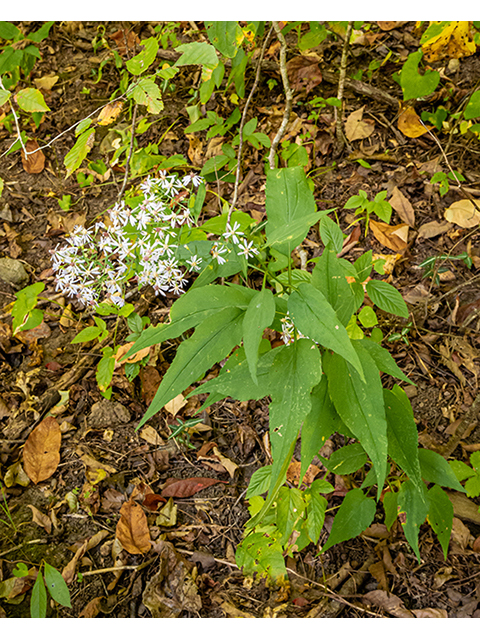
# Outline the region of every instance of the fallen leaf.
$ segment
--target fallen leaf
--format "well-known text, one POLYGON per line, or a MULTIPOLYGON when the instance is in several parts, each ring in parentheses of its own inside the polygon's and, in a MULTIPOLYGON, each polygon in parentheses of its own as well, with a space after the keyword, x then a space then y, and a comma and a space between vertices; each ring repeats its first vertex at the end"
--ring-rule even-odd
POLYGON ((29 485, 30 479, 27 474, 26 474, 20 461, 19 460, 7 468, 3 480, 4 483, 7 488, 12 486, 18 484, 25 487, 29 485))
POLYGON ((147 366, 140 371, 140 378, 142 389, 141 394, 143 400, 147 406, 150 404, 155 396, 161 381, 161 377, 157 369, 151 366, 147 366))
POLYGON ((457 544, 462 550, 466 550, 468 546, 473 545, 474 539, 467 526, 458 518, 454 517, 452 525, 451 542, 457 544))
POLYGON ((177 497, 182 498, 189 497, 206 488, 218 483, 228 484, 215 478, 201 477, 191 477, 193 478, 179 479, 171 478, 167 480, 164 487, 161 492, 161 495, 165 497, 177 497))
POLYGON ((370 220, 370 227, 375 237, 380 243, 396 252, 401 253, 405 251, 407 247, 408 231, 408 225, 403 224, 394 226, 386 224, 386 223, 373 220, 370 220))
POLYGON ((186 136, 189 140, 189 147, 187 151, 187 155, 191 162, 195 167, 200 167, 204 165, 203 143, 200 138, 192 134, 186 134, 186 136))
POLYGON ((150 511, 156 511, 160 503, 164 504, 167 502, 164 497, 157 494, 150 493, 146 495, 142 503, 143 506, 150 511))
POLYGON ((421 46, 425 58, 428 62, 432 62, 445 59, 458 59, 473 55, 476 51, 476 45, 470 33, 470 26, 469 21, 449 21, 440 33, 426 41, 421 46))
POLYGON ((391 615, 397 618, 414 618, 414 616, 411 612, 407 610, 402 600, 397 596, 382 590, 373 590, 364 595, 363 599, 372 604, 379 607, 391 615))
MULTIPOLYGON (((467 199, 463 199, 455 202, 446 209, 444 215, 447 220, 463 228, 472 228, 478 225, 480 221, 480 211, 477 210, 473 202, 467 199)), ((475 204, 480 208, 480 200, 475 200, 475 204)))
POLYGON ((165 444, 165 442, 163 439, 153 427, 149 425, 146 425, 139 434, 142 439, 155 446, 161 446, 165 444))
POLYGON ((345 124, 345 135, 350 142, 356 140, 368 138, 373 132, 375 127, 373 121, 369 120, 362 120, 364 107, 361 108, 351 113, 348 117, 345 124))
POLYGON ((168 501, 160 511, 160 512, 156 519, 155 524, 159 526, 171 527, 176 525, 177 519, 177 505, 174 503, 172 498, 170 497, 168 501))
POLYGON ((316 58, 309 56, 296 56, 287 62, 287 72, 291 87, 293 91, 301 91, 303 88, 308 93, 322 82, 322 75, 316 58))
POLYGON ((429 608, 419 609, 421 610, 416 609, 410 611, 415 615, 416 618, 448 618, 448 612, 444 609, 429 608))
POLYGON ((29 347, 31 347, 35 345, 39 339, 48 338, 51 334, 51 330, 48 324, 42 321, 38 326, 28 330, 18 332, 16 336, 18 339, 29 347))
POLYGON ((38 510, 35 506, 29 504, 28 507, 32 510, 33 522, 45 529, 45 530, 50 535, 52 528, 52 522, 49 517, 44 514, 38 510))
POLYGON ((79 559, 83 557, 87 550, 87 541, 86 539, 76 552, 73 557, 70 561, 65 567, 62 572, 62 576, 65 581, 67 585, 72 583, 75 577, 76 573, 76 569, 79 559))
POLYGON ((94 470, 102 469, 109 474, 115 474, 117 471, 117 469, 105 462, 100 462, 96 460, 93 456, 91 456, 86 445, 78 445, 75 452, 89 469, 94 470))
POLYGON ((249 613, 241 610, 237 608, 233 605, 226 601, 225 601, 220 604, 222 610, 231 618, 256 618, 256 616, 249 613))
POLYGON ((151 539, 147 519, 140 505, 130 500, 123 504, 120 510, 120 519, 117 524, 116 531, 116 536, 125 550, 132 554, 142 554, 148 552, 151 547, 151 539))
POLYGON ((102 126, 106 126, 114 122, 117 118, 121 112, 123 108, 123 101, 119 100, 112 103, 106 104, 101 111, 97 119, 97 123, 102 126))
MULTIPOLYGON (((297 486, 300 478, 301 462, 293 459, 290 464, 287 470, 287 480, 297 486)), ((320 473, 321 469, 316 465, 310 464, 306 472, 302 481, 302 484, 309 486, 311 485, 317 475, 320 473)))
POLYGON ((415 227, 415 215, 413 207, 411 203, 406 196, 402 193, 398 187, 394 187, 391 198, 388 202, 397 213, 403 222, 407 224, 411 227, 415 227))
POLYGON ((426 239, 438 236, 446 233, 452 228, 452 224, 448 222, 443 222, 431 221, 420 226, 418 232, 417 239, 426 238, 426 239))
POLYGON ((164 408, 173 416, 174 416, 179 412, 181 408, 187 404, 187 402, 181 393, 174 398, 166 404, 164 408))
POLYGON ((400 25, 401 23, 397 21, 377 21, 377 24, 382 31, 390 31, 397 27, 397 25, 400 25))
POLYGON ((141 350, 129 357, 125 359, 123 359, 128 352, 134 344, 134 342, 128 342, 118 348, 117 352, 114 357, 115 361, 115 370, 121 366, 126 363, 134 363, 140 361, 148 355, 150 351, 150 347, 147 347, 141 350))
POLYGON ((434 128, 433 125, 427 125, 423 124, 413 107, 409 106, 401 114, 398 119, 398 129, 406 136, 410 138, 417 138, 427 133, 430 129, 434 128))
POLYGON ((61 435, 60 426, 56 419, 52 417, 47 417, 35 428, 29 436, 24 446, 23 453, 23 460, 25 471, 34 484, 47 479, 53 475, 60 461, 60 457, 61 435))
POLYGON ((135 52, 135 48, 140 42, 138 35, 132 30, 128 31, 121 29, 110 35, 109 38, 115 41, 115 42, 118 47, 120 55, 124 56, 128 53, 130 58, 135 52))
POLYGON ((102 604, 105 596, 98 596, 89 601, 82 610, 78 616, 80 618, 93 618, 97 616, 102 610, 102 604))
POLYGON ((28 140, 25 145, 28 155, 25 155, 23 148, 21 152, 22 164, 25 171, 30 174, 38 174, 43 171, 45 164, 45 156, 43 151, 39 150, 34 153, 29 154, 40 148, 36 140, 28 140))

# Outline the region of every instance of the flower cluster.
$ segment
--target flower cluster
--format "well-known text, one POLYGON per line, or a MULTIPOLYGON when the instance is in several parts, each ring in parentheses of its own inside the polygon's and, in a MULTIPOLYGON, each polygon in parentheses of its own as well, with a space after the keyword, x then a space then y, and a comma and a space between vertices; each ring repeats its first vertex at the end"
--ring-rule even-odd
MULTIPOLYGON (((52 251, 52 266, 56 274, 56 288, 69 296, 75 296, 85 305, 95 306, 105 298, 118 306, 124 305, 124 290, 126 282, 133 280, 140 285, 150 284, 157 294, 169 292, 181 293, 186 282, 183 272, 175 255, 182 226, 192 226, 190 211, 182 202, 190 193, 184 189, 190 183, 196 187, 202 179, 197 176, 187 176, 181 181, 176 176, 161 173, 159 178, 148 177, 140 187, 143 197, 137 206, 130 208, 123 202, 108 210, 105 221, 97 222, 91 230, 77 225, 67 240, 67 245, 52 251)), ((189 265, 192 270, 198 270, 201 260, 193 255, 189 265)))

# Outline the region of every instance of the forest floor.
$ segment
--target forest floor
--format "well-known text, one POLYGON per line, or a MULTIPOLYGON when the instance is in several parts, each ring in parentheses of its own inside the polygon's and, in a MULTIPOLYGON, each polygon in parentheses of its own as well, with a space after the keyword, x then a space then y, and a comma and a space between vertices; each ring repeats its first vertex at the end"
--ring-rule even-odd
MULTIPOLYGON (((0 254, 26 269, 27 280, 0 273, 0 469, 4 494, 0 506, 0 582, 10 579, 18 562, 37 567, 43 559, 61 571, 69 564, 72 608, 56 607, 48 614, 57 617, 151 617, 153 608, 162 617, 407 617, 413 609, 418 617, 480 617, 480 501, 454 497, 454 526, 447 559, 427 524, 420 529, 420 565, 396 522, 390 531, 378 523, 358 537, 319 554, 314 544, 288 560, 289 580, 275 586, 243 576, 235 564, 235 551, 248 516, 245 491, 253 471, 269 462, 264 437, 268 432, 268 400, 244 403, 226 400, 213 405, 203 417, 204 428, 192 434, 190 442, 168 439, 179 418, 190 418, 200 405, 198 399, 189 400, 175 415, 164 410, 149 421, 150 431, 135 430, 176 350, 174 341, 131 382, 120 367, 114 373, 112 398, 102 398, 94 376, 99 351, 72 343, 78 323, 58 318, 58 307, 47 303, 44 324, 24 336, 12 337, 8 306, 21 286, 42 280, 50 297, 56 289, 49 254, 76 223, 88 224, 115 203, 124 176, 120 169, 109 172, 108 178, 81 189, 74 175, 66 179, 63 159, 75 141, 73 129, 45 151, 45 169, 39 173, 26 172, 19 152, 3 157, 0 174, 6 184, 0 202, 0 254), (129 554, 114 540, 120 507, 133 495, 157 494, 168 479, 188 480, 209 477, 218 481, 189 497, 156 504, 148 515, 152 548, 143 555, 129 554), (32 484, 22 469, 22 448, 28 436, 51 409, 63 429, 59 465, 49 480, 32 484), (63 196, 72 196, 67 212, 58 205, 63 196), (71 511, 65 496, 76 496, 78 509, 71 511), (226 465, 211 456, 214 442, 226 465)), ((389 351, 416 386, 407 387, 423 447, 436 448, 447 442, 478 393, 480 334, 476 316, 480 303, 480 233, 445 220, 444 211, 463 196, 454 182, 443 197, 429 180, 436 171, 449 171, 436 141, 427 134, 412 139, 397 128, 397 108, 346 83, 345 118, 362 108, 360 118, 369 125, 367 137, 352 140, 336 158, 333 113, 324 110, 316 122, 310 121, 312 96, 336 96, 337 86, 325 78, 338 68, 343 43, 339 38, 309 52, 324 78, 307 93, 300 85, 295 89, 293 110, 284 140, 306 141, 318 209, 334 208, 344 233, 352 231, 353 212, 342 208, 362 188, 371 198, 383 189, 396 204, 390 225, 407 226, 408 235, 385 236, 379 224, 360 234, 345 257, 352 261, 369 249, 386 258, 390 281, 400 290, 412 314, 407 322, 385 314, 379 324, 386 338, 402 332, 405 338, 391 341, 389 351), (473 262, 446 260, 438 281, 426 277, 419 265, 427 258, 466 252, 473 262)), ((51 110, 32 136, 45 143, 109 100, 119 81, 114 64, 103 65, 101 77, 95 76, 105 51, 92 49, 99 23, 55 23, 48 38, 39 45, 42 55, 32 71, 32 79, 57 75, 59 80, 45 95, 51 110)), ((199 170, 215 150, 202 131, 187 137, 189 90, 199 83, 199 70, 185 66, 175 80, 175 91, 163 94, 165 108, 148 131, 136 137, 140 147, 155 142, 163 156, 182 154, 199 170)), ((414 23, 403 23, 350 48, 347 77, 363 69, 362 81, 401 101, 401 89, 391 78, 398 65, 388 62, 368 73, 372 61, 383 61, 388 50, 404 57, 419 46, 414 23)), ((273 138, 283 116, 284 96, 278 68, 278 47, 271 47, 248 117, 258 117, 259 129, 273 138)), ((480 195, 479 143, 477 137, 437 132, 451 166, 465 177, 463 188, 473 197, 480 195)), ((261 220, 265 213, 265 151, 246 147, 238 208, 261 220)), ((479 82, 479 52, 455 65, 433 63, 446 74, 452 113, 479 82)), ((156 297, 147 288, 129 300, 155 323, 167 313, 176 296, 156 297)), ((9 600, 0 593, 0 617, 29 617, 29 591, 9 600)), ((480 448, 480 428, 475 420, 451 456, 468 462, 468 454, 480 448)), ((141 40, 152 35, 152 23, 105 23, 105 37, 122 52, 112 34, 131 27, 141 40)), ((226 116, 233 108, 219 91, 205 107, 226 116)), ((312 256, 319 254, 319 232, 313 227, 304 246, 312 256)), ((209 186, 229 202, 234 185, 224 182, 209 186)), ((0 124, 0 155, 11 145, 13 136, 0 124)), ((208 193, 204 216, 218 214, 217 197, 208 193)), ((446 98, 437 91, 423 107, 431 111, 446 98)), ((177 28, 186 41, 197 38, 186 22, 177 28)), ((108 159, 97 143, 88 159, 108 159)), ((246 69, 247 93, 253 78, 253 69, 246 69)), ((333 478, 340 495, 345 478, 333 478)), ((328 519, 319 546, 328 534, 328 519)))

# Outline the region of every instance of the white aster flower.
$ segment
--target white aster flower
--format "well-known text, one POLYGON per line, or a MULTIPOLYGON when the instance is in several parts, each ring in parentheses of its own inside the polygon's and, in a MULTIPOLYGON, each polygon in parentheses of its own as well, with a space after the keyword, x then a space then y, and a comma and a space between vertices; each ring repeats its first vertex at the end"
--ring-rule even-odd
POLYGON ((200 271, 200 265, 202 262, 202 258, 197 256, 195 253, 190 259, 186 260, 187 264, 191 265, 190 266, 190 270, 199 271, 200 271))
POLYGON ((259 253, 257 249, 253 246, 253 241, 247 242, 247 240, 243 238, 243 245, 240 241, 238 248, 241 250, 236 254, 240 256, 243 255, 247 258, 251 257, 259 253))
POLYGON ((237 222, 235 222, 232 227, 228 222, 226 226, 226 230, 223 234, 223 238, 227 240, 231 239, 235 245, 240 242, 240 238, 237 236, 243 236, 244 234, 240 229, 240 224, 237 222))

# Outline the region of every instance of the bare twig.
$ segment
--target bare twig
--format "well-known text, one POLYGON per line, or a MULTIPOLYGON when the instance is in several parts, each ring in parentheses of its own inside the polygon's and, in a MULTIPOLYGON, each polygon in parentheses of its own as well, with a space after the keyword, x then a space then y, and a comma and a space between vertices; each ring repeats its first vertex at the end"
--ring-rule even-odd
POLYGON ((130 163, 133 151, 134 142, 135 138, 135 133, 137 110, 137 103, 135 103, 133 111, 132 120, 132 125, 130 144, 129 154, 126 162, 124 179, 119 193, 117 199, 119 203, 125 191, 128 179, 129 173, 130 163))
POLYGON ((280 54, 280 70, 286 98, 285 110, 283 119, 279 129, 272 143, 269 155, 269 163, 270 169, 275 169, 275 156, 276 150, 281 139, 284 134, 290 117, 292 105, 292 93, 288 78, 286 63, 286 50, 287 46, 284 36, 281 31, 278 21, 273 21, 273 26, 281 45, 280 54))
POLYGON ((480 392, 475 398, 472 404, 466 412, 460 423, 454 433, 446 444, 439 451, 445 458, 450 456, 454 451, 460 442, 461 439, 472 422, 476 419, 480 406, 480 392))
POLYGON ((343 113, 344 109, 343 98, 345 83, 349 44, 353 28, 353 21, 349 21, 343 46, 340 69, 340 73, 338 87, 337 98, 341 103, 339 107, 335 107, 336 128, 337 142, 337 155, 339 155, 347 143, 344 133, 342 123, 343 113))
MULTIPOLYGON (((18 117, 11 100, 9 99, 8 101, 10 105, 12 113, 14 117, 17 134, 17 138, 5 153, 7 153, 17 141, 20 141, 21 146, 25 156, 30 155, 26 148, 22 139, 20 127, 18 117)), ((6 90, 0 76, 0 88, 5 91, 6 90)))
POLYGON ((237 155, 237 164, 233 198, 228 215, 228 223, 230 223, 231 216, 237 200, 239 183, 240 179, 241 162, 243 147, 243 130, 244 124, 250 103, 259 81, 262 61, 265 53, 266 47, 270 38, 274 26, 272 26, 265 39, 258 59, 254 83, 252 87, 244 107, 239 129, 239 147, 237 155))

